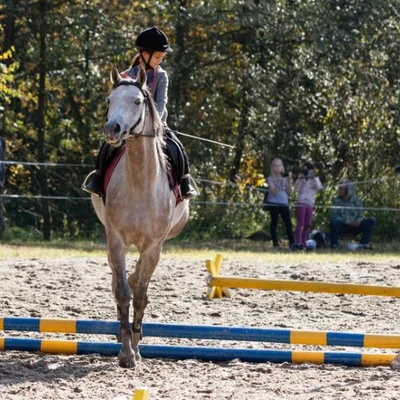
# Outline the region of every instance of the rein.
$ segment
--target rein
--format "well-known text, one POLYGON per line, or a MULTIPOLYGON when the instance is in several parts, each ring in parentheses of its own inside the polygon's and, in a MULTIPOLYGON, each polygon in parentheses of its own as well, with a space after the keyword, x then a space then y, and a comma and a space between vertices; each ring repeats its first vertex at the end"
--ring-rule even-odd
MULTIPOLYGON (((155 138, 157 134, 143 134, 144 129, 145 127, 145 123, 144 123, 142 131, 138 133, 133 133, 134 129, 142 122, 143 116, 146 113, 149 100, 149 94, 144 90, 143 90, 142 86, 135 81, 129 80, 122 80, 117 83, 117 84, 113 86, 113 90, 114 90, 120 86, 134 86, 138 88, 141 92, 144 98, 144 104, 143 111, 141 115, 135 124, 131 127, 128 134, 136 139, 140 136, 144 137, 148 137, 155 138)), ((108 108, 106 113, 107 115, 108 113, 108 108)))

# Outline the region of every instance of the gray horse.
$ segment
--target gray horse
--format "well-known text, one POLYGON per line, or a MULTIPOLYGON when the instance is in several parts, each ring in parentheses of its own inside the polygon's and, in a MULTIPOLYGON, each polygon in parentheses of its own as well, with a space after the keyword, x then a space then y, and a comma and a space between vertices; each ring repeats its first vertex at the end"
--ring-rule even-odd
POLYGON ((176 200, 167 180, 166 161, 163 149, 164 143, 162 125, 149 92, 146 86, 146 72, 141 68, 136 80, 122 77, 114 66, 111 72, 112 90, 107 99, 108 103, 107 121, 104 128, 105 140, 110 144, 117 147, 125 140, 126 149, 115 169, 107 186, 105 205, 102 198, 92 195, 92 200, 97 216, 105 227, 108 247, 108 261, 112 271, 112 288, 117 305, 118 318, 120 322, 120 338, 122 345, 119 355, 119 366, 128 368, 133 367, 140 357, 138 344, 141 339, 144 311, 148 301, 147 290, 152 275, 159 261, 164 241, 179 234, 188 220, 189 210, 188 201, 184 201, 176 205, 176 200), (126 271, 126 254, 128 247, 133 244, 138 249, 139 258, 134 271, 127 280, 126 271), (132 332, 129 322, 129 308, 132 295, 134 311, 132 332))

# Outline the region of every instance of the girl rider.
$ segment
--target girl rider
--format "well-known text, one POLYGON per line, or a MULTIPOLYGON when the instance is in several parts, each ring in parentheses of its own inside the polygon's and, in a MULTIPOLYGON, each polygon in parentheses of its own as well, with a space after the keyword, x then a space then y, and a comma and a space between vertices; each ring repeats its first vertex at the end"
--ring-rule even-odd
MULTIPOLYGON (((139 64, 145 68, 147 75, 147 84, 151 91, 153 99, 155 103, 157 111, 164 125, 164 129, 166 140, 173 140, 181 148, 185 161, 185 168, 183 177, 180 184, 182 198, 188 200, 197 196, 197 193, 190 184, 189 164, 186 152, 183 146, 175 134, 167 125, 167 118, 168 114, 166 106, 168 98, 168 76, 165 70, 160 65, 166 53, 172 52, 168 39, 164 32, 156 27, 151 27, 141 32, 136 39, 135 45, 139 52, 134 58, 130 68, 121 74, 136 79, 139 64)), ((103 142, 96 161, 96 169, 90 173, 83 184, 82 189, 92 194, 99 196, 103 196, 103 184, 104 172, 100 165, 104 163, 104 159, 110 159, 116 153, 115 149, 105 142, 103 142)))

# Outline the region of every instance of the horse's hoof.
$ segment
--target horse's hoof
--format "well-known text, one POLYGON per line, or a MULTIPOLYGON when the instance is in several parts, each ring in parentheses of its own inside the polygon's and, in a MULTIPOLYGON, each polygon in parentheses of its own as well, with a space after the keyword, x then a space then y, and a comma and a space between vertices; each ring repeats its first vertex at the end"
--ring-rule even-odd
POLYGON ((134 368, 136 364, 135 357, 131 356, 133 357, 126 357, 119 360, 119 366, 123 368, 134 368))

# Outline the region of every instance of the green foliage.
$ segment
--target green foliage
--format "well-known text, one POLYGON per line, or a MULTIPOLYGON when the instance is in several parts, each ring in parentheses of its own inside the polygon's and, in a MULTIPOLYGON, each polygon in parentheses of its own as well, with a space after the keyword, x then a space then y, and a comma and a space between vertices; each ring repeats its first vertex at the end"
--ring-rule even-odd
POLYGON ((4 61, 12 59, 12 52, 15 50, 13 46, 12 48, 0 54, 0 99, 2 104, 10 104, 12 97, 18 97, 18 92, 11 87, 14 81, 14 74, 16 69, 18 65, 17 63, 5 64, 4 61))
MULTIPOLYGON (((7 1, 0 8, 4 38, 3 49, 0 53, 0 101, 5 110, 0 117, 1 134, 7 139, 7 158, 11 160, 38 161, 38 105, 41 44, 39 38, 40 4, 47 5, 45 61, 46 70, 45 155, 47 162, 82 164, 82 167, 47 167, 48 195, 74 197, 84 197, 80 187, 85 174, 91 170, 101 141, 110 66, 114 63, 122 70, 128 67, 135 53, 134 38, 141 29, 157 24, 168 33, 174 51, 164 63, 170 75, 169 124, 180 131, 236 146, 229 148, 182 137, 201 190, 200 204, 192 206, 191 220, 183 235, 194 238, 238 238, 268 226, 268 215, 260 212, 261 194, 253 189, 263 184, 273 157, 282 157, 288 170, 296 173, 302 160, 313 159, 325 189, 317 198, 316 226, 326 228, 329 212, 326 207, 335 191, 334 186, 341 177, 348 176, 354 181, 367 181, 393 176, 393 167, 399 163, 400 143, 400 26, 396 1, 356 0, 305 0, 249 1, 217 0, 129 2, 118 0, 108 3, 79 1, 33 2, 25 7, 14 1, 7 1), (213 202, 243 204, 234 206, 213 202)), ((50 205, 53 231, 57 237, 96 237, 101 229, 87 200, 53 200, 50 205)), ((367 207, 400 207, 399 180, 392 179, 357 185, 358 193, 367 207)), ((5 203, 8 224, 40 231, 43 227, 41 201, 16 199, 5 203)), ((7 193, 35 195, 40 194, 39 169, 13 164, 7 171, 7 193)), ((371 210, 378 220, 377 236, 384 241, 400 236, 400 212, 371 210)))
POLYGON ((22 243, 33 242, 38 242, 42 240, 42 235, 40 231, 34 229, 28 225, 23 227, 13 226, 8 226, 4 232, 1 238, 3 242, 10 242, 14 243, 18 242, 22 243))

